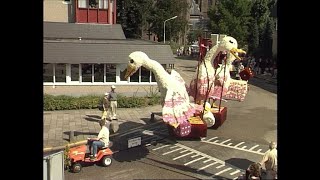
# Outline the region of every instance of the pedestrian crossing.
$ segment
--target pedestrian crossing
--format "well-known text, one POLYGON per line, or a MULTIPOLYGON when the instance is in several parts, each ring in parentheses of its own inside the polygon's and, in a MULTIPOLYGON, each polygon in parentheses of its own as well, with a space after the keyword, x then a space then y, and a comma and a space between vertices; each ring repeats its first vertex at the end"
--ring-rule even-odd
MULTIPOLYGON (((149 151, 159 156, 161 156, 177 162, 178 164, 187 167, 191 169, 187 171, 190 171, 195 173, 204 175, 210 178, 218 178, 235 179, 245 172, 245 170, 234 166, 214 157, 184 145, 176 142, 169 139, 168 130, 166 126, 159 125, 154 127, 150 127, 147 129, 138 129, 129 134, 129 132, 121 138, 127 138, 141 137, 141 144, 147 147, 149 151), (152 142, 158 142, 155 144, 152 142)), ((229 138, 215 137, 206 137, 201 139, 197 142, 204 143, 219 146, 225 147, 246 152, 262 155, 268 150, 268 145, 264 145, 256 144, 252 142, 247 142, 235 140, 229 138)))
POLYGON ((201 142, 204 143, 230 148, 247 152, 256 154, 263 155, 268 149, 268 145, 263 145, 255 144, 251 142, 235 141, 237 140, 225 139, 217 137, 211 137, 213 138, 204 137, 206 138, 201 138, 201 142))
POLYGON ((201 152, 179 143, 173 142, 167 139, 164 139, 158 142, 156 146, 149 146, 151 152, 159 155, 164 156, 169 159, 177 162, 182 165, 190 168, 190 171, 203 175, 205 175, 211 178, 215 178, 220 177, 218 178, 234 179, 244 173, 244 171, 219 159, 201 152))

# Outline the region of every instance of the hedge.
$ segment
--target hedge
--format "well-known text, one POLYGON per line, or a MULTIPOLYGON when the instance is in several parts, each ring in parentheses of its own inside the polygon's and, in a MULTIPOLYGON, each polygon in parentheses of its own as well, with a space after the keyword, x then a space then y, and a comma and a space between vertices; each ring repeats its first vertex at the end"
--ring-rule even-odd
MULTIPOLYGON (((45 94, 44 95, 44 100, 43 105, 44 111, 64 110, 85 109, 94 109, 98 107, 98 106, 102 101, 103 97, 94 95, 82 96, 78 97, 68 96, 62 95, 56 96, 45 94)), ((126 108, 145 107, 151 105, 161 104, 160 103, 160 96, 142 97, 132 96, 134 97, 129 97, 118 95, 118 108, 126 108)))

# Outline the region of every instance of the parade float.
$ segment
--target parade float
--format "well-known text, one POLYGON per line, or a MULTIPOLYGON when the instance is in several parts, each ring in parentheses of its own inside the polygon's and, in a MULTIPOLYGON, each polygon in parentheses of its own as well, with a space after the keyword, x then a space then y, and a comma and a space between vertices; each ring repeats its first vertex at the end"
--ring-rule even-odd
POLYGON ((184 138, 192 138, 207 137, 207 128, 217 128, 222 125, 226 119, 227 113, 227 107, 221 106, 221 102, 225 99, 243 99, 247 91, 247 87, 243 88, 243 80, 235 80, 231 79, 229 70, 233 60, 237 59, 241 59, 237 54, 246 52, 238 48, 237 40, 227 35, 220 43, 214 46, 210 50, 205 46, 203 38, 199 40, 200 51, 196 73, 189 86, 185 82, 178 72, 172 69, 170 73, 165 70, 162 65, 155 60, 151 59, 144 52, 138 51, 132 52, 129 56, 129 60, 125 77, 126 79, 132 75, 142 66, 153 72, 161 94, 162 104, 162 119, 167 124, 170 135, 175 137, 184 138), (215 100, 219 100, 219 105, 215 104, 215 100), (189 100, 190 95, 193 99, 193 103, 189 100), (222 55, 224 51, 225 56, 222 55))

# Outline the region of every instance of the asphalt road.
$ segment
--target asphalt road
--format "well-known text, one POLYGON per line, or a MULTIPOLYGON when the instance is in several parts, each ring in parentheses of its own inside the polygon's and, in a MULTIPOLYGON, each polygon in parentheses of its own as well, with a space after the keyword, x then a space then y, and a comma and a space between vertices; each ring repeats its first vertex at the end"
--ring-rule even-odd
MULTIPOLYGON (((228 108, 227 119, 223 125, 217 129, 208 129, 207 133, 207 137, 201 139, 185 140, 180 140, 170 137, 165 126, 161 123, 151 127, 147 130, 142 129, 114 139, 115 144, 114 148, 121 151, 114 154, 113 164, 108 167, 102 167, 95 165, 83 168, 82 172, 75 174, 66 171, 65 176, 65 180, 106 179, 205 179, 220 178, 233 179, 240 175, 251 163, 260 161, 263 153, 267 150, 268 142, 277 140, 277 104, 276 85, 267 83, 263 80, 254 78, 249 81, 250 89, 244 102, 230 101, 222 104, 228 108), (127 150, 127 140, 134 137, 142 137, 142 146, 127 150), (150 146, 151 142, 158 142, 150 146)), ((179 60, 176 64, 176 68, 188 84, 190 81, 195 71, 196 60, 179 60)))

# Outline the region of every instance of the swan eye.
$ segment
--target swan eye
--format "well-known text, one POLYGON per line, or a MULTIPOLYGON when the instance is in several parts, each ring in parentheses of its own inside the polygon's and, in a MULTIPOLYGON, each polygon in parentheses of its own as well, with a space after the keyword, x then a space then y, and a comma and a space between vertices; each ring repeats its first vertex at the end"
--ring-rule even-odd
POLYGON ((232 44, 233 44, 233 41, 231 40, 228 41, 232 44))
POLYGON ((134 63, 134 60, 132 59, 131 58, 130 63, 134 63))

